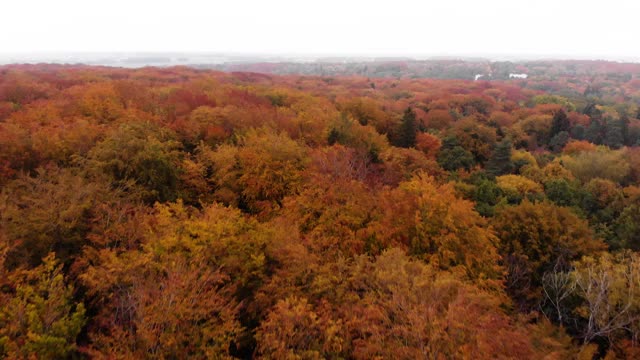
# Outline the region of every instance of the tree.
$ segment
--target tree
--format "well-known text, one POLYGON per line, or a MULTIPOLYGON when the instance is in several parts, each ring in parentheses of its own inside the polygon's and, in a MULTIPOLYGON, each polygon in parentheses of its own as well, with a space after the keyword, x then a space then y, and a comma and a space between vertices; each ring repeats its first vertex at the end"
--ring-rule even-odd
POLYGON ((570 136, 574 139, 579 140, 584 140, 586 136, 586 130, 584 125, 580 124, 575 124, 577 125, 573 126, 570 132, 570 136))
POLYGON ((9 358, 23 358, 56 359, 71 357, 77 350, 76 340, 85 323, 85 309, 82 303, 74 303, 73 298, 73 286, 66 284, 61 266, 52 252, 42 260, 42 265, 27 271, 18 271, 11 275, 13 286, 5 301, 0 295, 0 355, 9 358))
POLYGON ((569 141, 570 137, 569 133, 565 131, 562 131, 553 136, 550 141, 549 146, 554 152, 560 152, 565 146, 569 141))
POLYGON ((404 115, 403 115, 399 132, 398 136, 397 145, 400 147, 408 148, 416 146, 417 125, 416 120, 416 115, 413 109, 409 107, 405 110, 404 115))
POLYGON ((564 156, 559 158, 559 162, 575 176, 579 180, 586 183, 593 179, 598 178, 606 179, 615 182, 621 182, 631 171, 629 163, 624 155, 624 150, 610 151, 603 150, 594 152, 582 152, 572 157, 564 156))
POLYGON ((420 258, 441 269, 459 271, 468 277, 487 287, 496 286, 498 280, 501 276, 501 269, 497 266, 498 256, 495 248, 497 240, 492 232, 486 226, 486 222, 474 209, 474 204, 457 196, 451 184, 439 185, 431 177, 418 173, 412 180, 400 184, 398 188, 385 196, 381 201, 384 214, 379 221, 374 222, 369 230, 387 244, 397 244, 408 250, 410 255, 420 258))
POLYGON ((379 163, 380 161, 379 154, 389 146, 387 137, 378 133, 371 125, 363 126, 356 121, 346 116, 342 116, 332 124, 328 136, 329 145, 338 144, 350 147, 358 151, 359 153, 368 157, 370 162, 379 163))
POLYGON ((238 342, 243 330, 239 317, 239 299, 249 299, 263 279, 267 260, 264 251, 271 232, 254 220, 244 218, 240 211, 213 204, 200 211, 176 203, 156 206, 155 212, 149 221, 139 225, 145 228, 145 244, 140 249, 121 252, 116 249, 102 249, 80 276, 81 282, 87 290, 90 308, 97 313, 89 325, 90 353, 94 355, 104 354, 108 357, 144 358, 213 357, 228 358, 232 347, 241 346, 238 342))
POLYGON ((411 179, 416 173, 423 172, 435 177, 441 177, 445 174, 435 161, 427 158, 423 152, 413 148, 398 148, 394 147, 386 150, 381 154, 383 163, 380 169, 378 181, 383 184, 395 186, 401 182, 411 179))
POLYGON ((243 146, 239 150, 237 158, 242 170, 238 182, 242 190, 242 199, 251 212, 259 212, 276 207, 281 207, 281 202, 284 197, 298 192, 302 181, 302 174, 308 162, 306 148, 284 134, 251 132, 243 140, 243 146))
POLYGON ((450 126, 454 119, 453 118, 448 110, 437 109, 433 109, 428 112, 425 118, 427 128, 432 129, 437 129, 439 130, 446 129, 450 126))
POLYGON ((558 206, 568 207, 578 205, 580 201, 579 192, 575 184, 564 179, 552 179, 544 182, 545 193, 548 199, 558 206))
POLYGON ((611 341, 617 337, 626 334, 633 338, 640 334, 640 282, 640 259, 633 254, 615 256, 604 254, 598 259, 588 257, 576 264, 576 268, 572 273, 575 283, 577 293, 585 302, 575 310, 585 321, 581 332, 585 343, 599 337, 604 337, 611 341))
POLYGON ((605 133, 602 143, 607 146, 613 149, 618 149, 623 146, 625 142, 624 131, 624 123, 620 120, 615 120, 611 119, 606 122, 605 133))
POLYGON ((617 239, 614 248, 631 249, 635 251, 640 251, 640 205, 636 204, 631 204, 625 208, 615 222, 614 229, 617 239))
POLYGON ((293 358, 316 359, 334 357, 340 357, 340 353, 346 345, 341 337, 343 322, 334 320, 324 314, 318 314, 305 298, 289 297, 278 302, 265 319, 258 330, 257 337, 258 345, 257 352, 266 358, 295 359, 293 358))
POLYGON ((570 343, 560 335, 553 336, 563 341, 550 341, 549 330, 512 321, 501 308, 500 296, 462 280, 456 272, 440 271, 433 266, 409 257, 400 249, 390 249, 375 257, 361 256, 349 261, 334 262, 323 267, 308 267, 304 270, 315 273, 305 296, 289 296, 276 302, 270 309, 266 318, 257 331, 257 355, 269 358, 352 358, 357 359, 390 358, 410 359, 423 358, 479 358, 502 357, 535 358, 553 353, 566 357, 573 349, 570 343))
POLYGON ((88 154, 88 166, 110 176, 113 180, 114 187, 120 187, 131 188, 131 192, 151 204, 156 201, 170 201, 178 198, 177 189, 179 176, 180 144, 174 140, 172 134, 165 129, 149 123, 133 122, 122 125, 115 129, 101 142, 96 145, 88 154))
POLYGON ((500 240, 498 248, 504 264, 508 271, 506 286, 509 293, 522 309, 530 309, 536 306, 542 300, 542 277, 546 272, 569 269, 571 261, 577 260, 584 255, 592 255, 606 248, 600 240, 595 239, 587 222, 579 218, 568 209, 544 202, 535 204, 528 201, 524 202, 517 206, 504 208, 492 219, 496 234, 500 240))
POLYGON ((559 323, 565 325, 573 332, 577 333, 584 344, 600 340, 601 350, 606 349, 620 340, 637 338, 640 331, 640 278, 640 260, 637 254, 629 252, 622 252, 615 255, 604 253, 597 256, 587 256, 574 263, 572 268, 569 272, 555 271, 545 275, 544 284, 546 301, 545 306, 559 323))
POLYGON ((71 169, 55 169, 40 169, 37 177, 22 176, 6 185, 0 194, 0 229, 5 235, 9 249, 7 266, 11 269, 23 266, 31 267, 37 266, 48 253, 55 252, 58 259, 68 264, 81 252, 86 240, 96 208, 100 204, 109 203, 109 199, 115 199, 121 196, 117 191, 110 191, 108 184, 98 178, 86 179, 71 169))
POLYGON ((564 110, 560 109, 554 115, 552 121, 550 133, 550 137, 552 138, 562 132, 568 133, 571 129, 571 125, 567 116, 564 110))
POLYGON ((603 142, 605 128, 604 127, 600 120, 592 119, 589 124, 585 132, 584 138, 588 141, 595 144, 602 144, 603 142))
POLYGON ((473 200, 476 202, 475 208, 481 216, 493 216, 495 212, 495 206, 499 204, 502 193, 501 189, 497 185, 494 181, 485 179, 476 185, 473 196, 473 200))
POLYGON ((461 146, 472 153, 476 162, 484 164, 490 158, 497 140, 497 129, 486 125, 478 118, 474 116, 471 116, 458 120, 448 133, 453 134, 461 146))
POLYGON ((461 147, 455 137, 448 137, 444 139, 442 148, 437 157, 438 162, 442 168, 448 171, 454 171, 460 169, 470 170, 475 163, 473 154, 461 147))
POLYGON ((519 203, 524 199, 540 194, 543 190, 539 184, 525 177, 518 175, 513 175, 503 175, 496 178, 497 184, 510 203, 519 203))
POLYGON ((436 159, 442 144, 441 140, 437 137, 428 133, 419 133, 416 137, 416 148, 422 151, 431 159, 436 159))
POLYGON ((497 143, 491 156, 489 160, 486 165, 486 171, 494 176, 498 176, 510 173, 513 169, 513 164, 511 159, 512 153, 512 145, 510 140, 505 139, 498 143, 497 143))

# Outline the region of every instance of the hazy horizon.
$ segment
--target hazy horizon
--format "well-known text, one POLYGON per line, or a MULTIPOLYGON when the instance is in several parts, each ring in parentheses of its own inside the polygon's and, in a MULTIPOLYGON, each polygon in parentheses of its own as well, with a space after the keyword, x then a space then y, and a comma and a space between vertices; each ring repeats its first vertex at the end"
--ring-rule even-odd
POLYGON ((640 3, 623 0, 611 0, 604 6, 566 1, 511 1, 491 0, 480 3, 471 1, 421 2, 398 0, 391 4, 379 1, 345 1, 330 0, 319 3, 303 3, 290 0, 217 2, 213 3, 194 0, 184 0, 179 3, 167 1, 96 1, 62 0, 56 2, 32 0, 3 4, 6 17, 0 25, 0 32, 13 35, 0 39, 0 57, 17 56, 39 56, 45 54, 171 53, 196 54, 219 54, 244 56, 327 57, 497 57, 634 61, 640 60, 640 48, 635 47, 635 17, 640 11, 640 3))
POLYGON ((501 62, 505 61, 516 62, 547 61, 609 61, 625 63, 640 63, 640 57, 616 57, 580 56, 547 54, 531 55, 507 54, 380 54, 354 53, 262 53, 240 52, 231 53, 215 52, 177 52, 173 51, 139 52, 131 51, 129 52, 48 52, 0 53, 0 65, 49 63, 54 64, 79 64, 130 67, 157 66, 222 64, 271 62, 276 63, 299 62, 368 62, 390 60, 426 61, 449 60, 456 60, 478 62, 501 62))

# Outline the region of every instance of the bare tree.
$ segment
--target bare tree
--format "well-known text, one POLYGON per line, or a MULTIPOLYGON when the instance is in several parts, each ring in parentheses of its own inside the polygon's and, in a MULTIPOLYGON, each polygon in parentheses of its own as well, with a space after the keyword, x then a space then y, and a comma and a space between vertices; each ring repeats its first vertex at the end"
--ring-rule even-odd
POLYGON ((545 316, 551 320, 557 320, 558 323, 563 324, 567 322, 568 312, 564 302, 575 293, 576 287, 576 283, 572 281, 572 278, 570 274, 566 272, 560 272, 552 271, 544 274, 542 282, 544 299, 541 305, 542 311, 545 316), (551 309, 547 310, 549 306, 551 309))
POLYGON ((605 254, 597 260, 589 258, 583 259, 572 274, 576 292, 584 301, 583 307, 576 310, 586 319, 586 325, 583 331, 583 341, 587 343, 599 337, 603 337, 611 341, 613 337, 621 333, 627 333, 636 339, 638 334, 638 322, 640 322, 640 260, 636 254, 622 254, 615 257, 609 254, 605 254))

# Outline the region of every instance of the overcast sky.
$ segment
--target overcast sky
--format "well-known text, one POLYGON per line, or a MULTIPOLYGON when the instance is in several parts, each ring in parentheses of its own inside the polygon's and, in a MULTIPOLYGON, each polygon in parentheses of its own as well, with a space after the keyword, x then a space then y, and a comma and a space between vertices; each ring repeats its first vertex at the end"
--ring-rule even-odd
POLYGON ((557 0, 462 0, 418 1, 396 0, 381 1, 339 0, 306 1, 302 0, 239 0, 219 1, 182 0, 176 1, 148 0, 4 0, 0 2, 0 52, 8 53, 55 52, 100 52, 123 51, 159 52, 164 51, 298 54, 391 55, 469 55, 473 54, 554 55, 603 58, 640 57, 640 0, 581 1, 557 0))

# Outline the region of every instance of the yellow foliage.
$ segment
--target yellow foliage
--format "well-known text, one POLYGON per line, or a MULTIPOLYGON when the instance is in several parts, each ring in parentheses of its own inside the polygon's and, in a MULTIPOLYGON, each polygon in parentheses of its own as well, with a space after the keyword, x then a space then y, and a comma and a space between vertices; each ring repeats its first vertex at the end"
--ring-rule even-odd
POLYGON ((496 178, 498 186, 505 192, 513 194, 517 194, 523 197, 530 194, 535 194, 543 192, 543 189, 541 185, 523 176, 510 174, 508 175, 503 175, 496 178))
POLYGON ((511 161, 515 163, 522 162, 526 163, 530 166, 538 166, 537 160, 535 158, 531 153, 523 150, 515 150, 514 152, 513 150, 511 157, 511 161))

